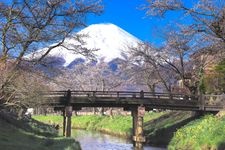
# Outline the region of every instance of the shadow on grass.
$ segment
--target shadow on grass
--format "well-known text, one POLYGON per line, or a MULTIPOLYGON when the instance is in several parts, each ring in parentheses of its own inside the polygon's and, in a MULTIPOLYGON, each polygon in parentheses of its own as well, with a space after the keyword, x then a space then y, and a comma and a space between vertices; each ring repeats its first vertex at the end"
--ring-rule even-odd
POLYGON ((45 132, 45 128, 49 129, 52 128, 51 126, 41 123, 35 120, 23 121, 25 120, 18 120, 13 117, 1 114, 0 117, 0 142, 1 148, 4 147, 4 149, 9 150, 13 150, 17 149, 24 150, 32 149, 33 150, 48 150, 52 149, 57 150, 66 150, 64 149, 73 150, 79 150, 80 148, 79 143, 77 143, 74 139, 70 138, 61 138, 54 136, 50 132, 49 130, 45 132), (41 136, 37 136, 37 132, 38 133, 40 133, 38 135, 42 135, 41 136), (46 134, 52 136, 45 136, 46 134))
POLYGON ((38 121, 31 118, 27 118, 19 119, 14 116, 10 113, 2 113, 1 111, 0 115, 0 119, 1 119, 10 124, 16 127, 17 128, 24 130, 24 131, 34 133, 34 134, 49 137, 54 137, 58 135, 58 131, 52 127, 52 126, 38 121))
POLYGON ((48 124, 46 124, 42 122, 38 121, 34 119, 30 119, 30 123, 32 127, 33 126, 31 129, 33 133, 34 132, 36 134, 48 137, 54 137, 58 135, 58 130, 54 129, 56 128, 48 124))
POLYGON ((218 150, 225 150, 225 142, 224 142, 219 145, 218 150))
POLYGON ((144 131, 146 138, 146 144, 148 144, 158 146, 165 147, 168 145, 172 138, 174 134, 177 130, 185 125, 190 122, 200 117, 198 116, 200 115, 195 115, 194 113, 190 112, 170 112, 158 118, 145 123, 144 126, 144 131))

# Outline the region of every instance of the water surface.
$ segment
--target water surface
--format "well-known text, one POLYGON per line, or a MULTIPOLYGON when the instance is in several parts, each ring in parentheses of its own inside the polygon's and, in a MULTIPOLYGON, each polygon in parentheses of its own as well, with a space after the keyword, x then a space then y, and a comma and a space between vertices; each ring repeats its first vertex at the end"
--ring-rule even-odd
MULTIPOLYGON (((93 131, 79 130, 75 129, 77 130, 72 130, 72 137, 74 137, 78 142, 79 140, 82 150, 132 150, 134 149, 131 141, 127 140, 126 139, 110 135, 97 132, 93 131)), ((163 148, 158 148, 149 146, 145 146, 144 149, 145 150, 166 150, 163 148)))

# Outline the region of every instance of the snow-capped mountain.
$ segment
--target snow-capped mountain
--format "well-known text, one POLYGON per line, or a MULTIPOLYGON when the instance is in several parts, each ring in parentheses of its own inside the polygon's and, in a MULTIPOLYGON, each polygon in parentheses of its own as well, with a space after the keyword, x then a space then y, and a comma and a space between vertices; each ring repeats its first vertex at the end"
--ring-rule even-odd
MULTIPOLYGON (((81 35, 85 35, 82 39, 83 43, 81 47, 89 49, 99 49, 93 53, 96 55, 97 60, 104 58, 104 61, 109 62, 113 60, 118 58, 123 59, 123 53, 127 53, 128 52, 130 47, 136 47, 140 41, 140 40, 135 37, 119 27, 113 24, 107 23, 109 24, 94 24, 87 27, 75 34, 81 35)), ((61 65, 65 67, 69 67, 70 68, 77 63, 81 63, 85 62, 86 58, 82 55, 74 52, 63 47, 59 47, 52 49, 48 56, 48 61, 52 63, 56 63, 58 59, 61 65), (50 61, 54 59, 54 62, 50 61)), ((75 49, 73 45, 79 45, 77 41, 73 38, 69 37, 65 39, 65 41, 64 46, 70 49, 75 49)), ((44 52, 45 54, 46 49, 42 49, 34 53, 28 55, 27 57, 31 58, 36 58, 40 57, 44 52)))
POLYGON ((85 47, 90 48, 96 48, 100 50, 96 52, 98 58, 100 58, 104 57, 107 62, 111 61, 113 59, 118 58, 122 58, 121 53, 123 52, 127 52, 130 46, 131 47, 135 47, 140 40, 135 37, 129 33, 117 26, 113 24, 94 24, 84 29, 77 34, 86 34, 90 37, 85 39, 86 44, 85 47))

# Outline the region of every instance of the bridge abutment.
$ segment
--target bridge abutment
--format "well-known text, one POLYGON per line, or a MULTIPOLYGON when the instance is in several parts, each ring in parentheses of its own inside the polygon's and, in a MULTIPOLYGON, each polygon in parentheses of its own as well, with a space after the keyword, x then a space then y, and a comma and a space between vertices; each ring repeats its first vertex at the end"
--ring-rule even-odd
POLYGON ((145 139, 143 129, 143 120, 145 109, 145 107, 139 106, 132 108, 132 112, 133 126, 133 146, 136 148, 141 149, 143 148, 143 144, 145 141, 145 139))

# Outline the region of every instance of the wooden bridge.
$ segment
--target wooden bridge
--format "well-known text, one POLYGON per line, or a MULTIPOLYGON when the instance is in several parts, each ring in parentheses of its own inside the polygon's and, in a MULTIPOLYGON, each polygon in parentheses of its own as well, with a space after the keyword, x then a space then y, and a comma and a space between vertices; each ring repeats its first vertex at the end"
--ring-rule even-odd
POLYGON ((126 110, 130 110, 132 112, 133 122, 133 139, 135 147, 142 147, 142 143, 146 141, 143 132, 143 119, 145 111, 148 111, 154 109, 184 110, 188 111, 207 112, 217 112, 220 110, 224 109, 225 99, 225 95, 200 95, 202 96, 190 95, 175 94, 167 93, 155 93, 145 92, 113 91, 69 91, 54 91, 48 92, 43 94, 43 104, 52 106, 56 110, 62 110, 64 118, 63 121, 63 131, 64 135, 69 136, 71 135, 71 118, 73 110, 79 110, 83 107, 122 107, 126 110))
POLYGON ((116 91, 73 91, 67 90, 69 91, 53 91, 46 93, 44 93, 45 103, 54 107, 57 109, 69 105, 73 106, 73 110, 79 110, 83 107, 122 107, 128 110, 134 106, 139 106, 141 105, 145 107, 145 110, 160 109, 180 110, 197 111, 218 111, 223 109, 225 102, 225 95, 204 95, 200 96, 190 95, 175 94, 167 93, 158 93, 144 92, 116 91))

